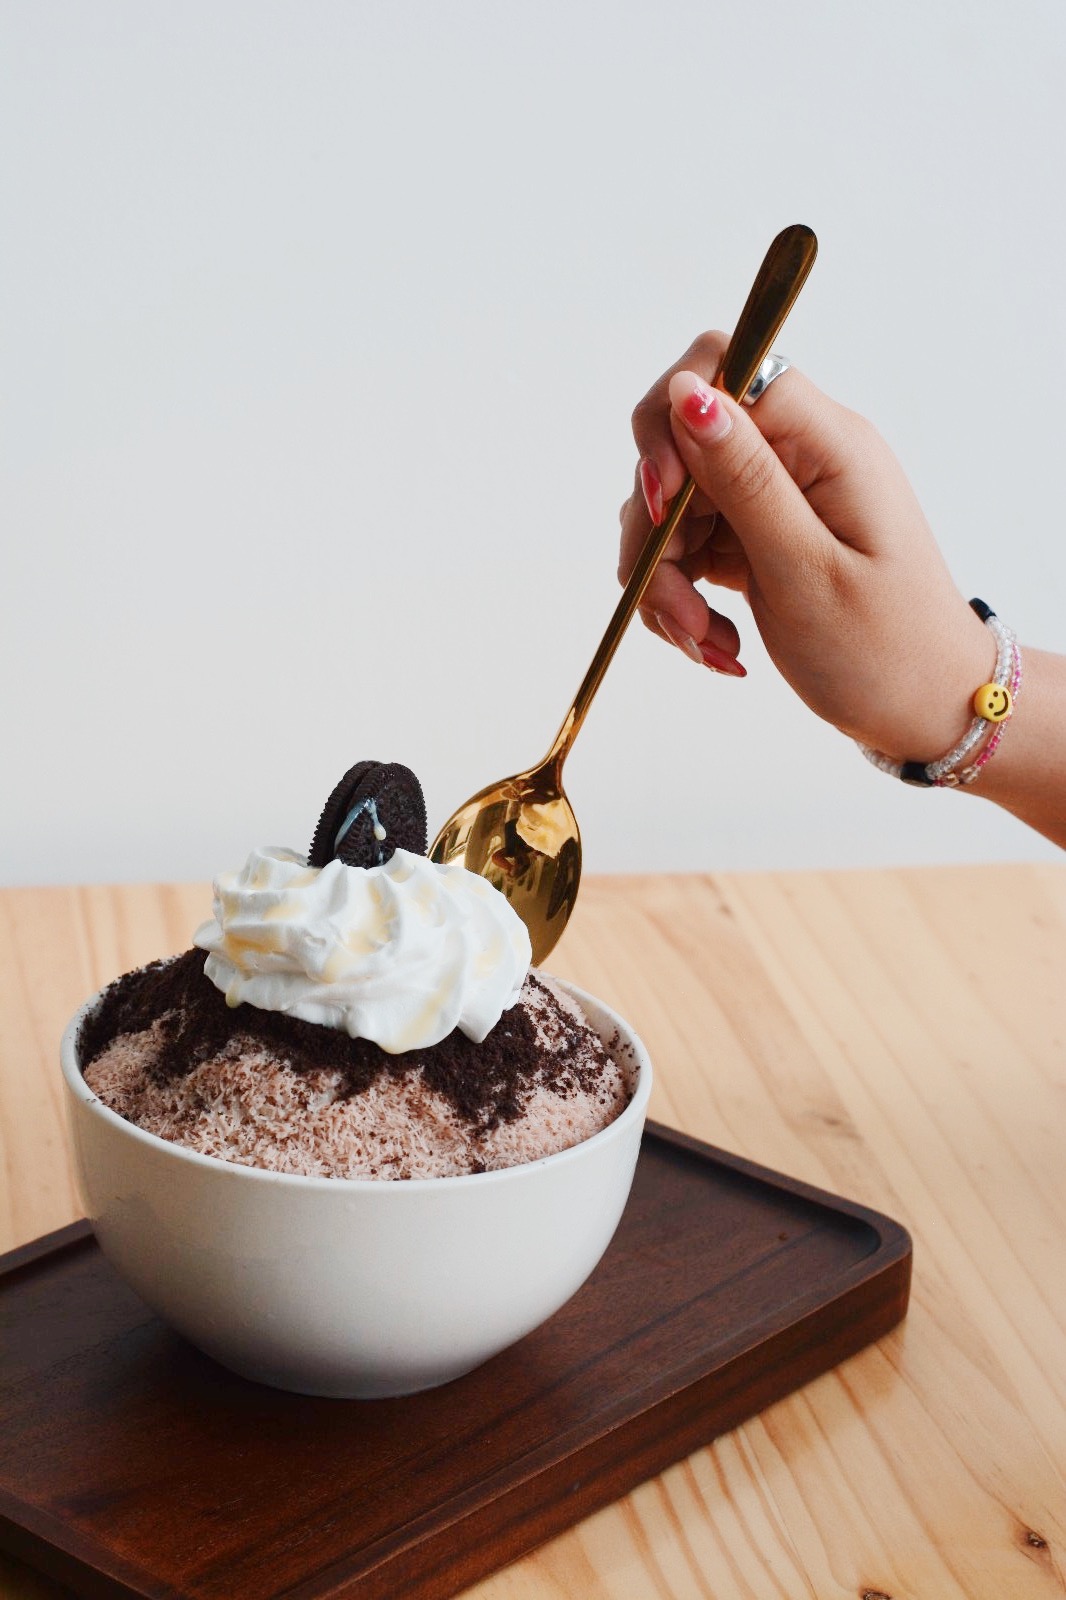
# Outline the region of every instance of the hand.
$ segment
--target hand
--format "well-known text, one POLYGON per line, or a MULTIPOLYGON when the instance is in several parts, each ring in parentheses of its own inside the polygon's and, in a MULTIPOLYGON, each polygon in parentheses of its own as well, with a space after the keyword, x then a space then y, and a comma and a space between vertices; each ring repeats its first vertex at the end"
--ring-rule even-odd
POLYGON ((993 674, 996 642, 953 583, 916 499, 895 457, 869 423, 823 395, 794 368, 779 377, 750 409, 710 387, 727 341, 720 332, 702 335, 636 408, 632 424, 640 458, 633 494, 623 508, 619 578, 625 582, 649 533, 654 512, 657 525, 689 473, 698 489, 644 598, 641 617, 652 630, 713 669, 741 676, 738 629, 694 587, 700 579, 744 594, 770 656, 787 681, 815 712, 853 737, 899 760, 933 761, 951 749, 969 724, 973 691, 993 674))

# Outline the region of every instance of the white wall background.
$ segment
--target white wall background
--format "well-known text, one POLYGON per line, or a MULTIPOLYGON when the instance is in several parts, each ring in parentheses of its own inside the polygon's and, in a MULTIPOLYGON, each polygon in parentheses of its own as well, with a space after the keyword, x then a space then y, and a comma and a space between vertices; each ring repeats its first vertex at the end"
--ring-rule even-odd
MULTIPOLYGON (((543 754, 615 603, 616 514, 634 467, 628 415, 641 393, 702 327, 732 325, 767 242, 785 222, 814 225, 822 257, 780 344, 829 391, 876 419, 910 470, 962 589, 985 596, 1030 644, 1066 648, 1066 516, 1063 511, 1066 11, 1059 0, 678 0, 674 3, 276 0, 7 0, 0 6, 3 434, 2 685, 4 721, 0 882, 206 877, 259 841, 305 844, 325 794, 350 760, 403 759, 423 776, 433 823, 476 787, 543 754)), ((567 768, 590 870, 700 869, 1041 858, 1059 853, 981 801, 893 785, 791 697, 730 596, 744 639, 747 682, 716 678, 635 628, 625 642, 567 768)))

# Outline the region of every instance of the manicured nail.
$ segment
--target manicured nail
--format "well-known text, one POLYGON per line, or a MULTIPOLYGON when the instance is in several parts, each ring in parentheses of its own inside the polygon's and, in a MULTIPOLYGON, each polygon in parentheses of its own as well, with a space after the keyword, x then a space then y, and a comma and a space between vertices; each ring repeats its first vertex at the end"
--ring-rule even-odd
POLYGON ((661 630, 671 642, 696 662, 702 662, 704 658, 700 645, 677 624, 674 620, 660 611, 656 616, 656 620, 661 630))
POLYGON ((653 525, 658 526, 662 523, 664 510, 662 483, 655 465, 651 458, 643 458, 640 463, 639 471, 642 488, 653 525))
POLYGON ((746 670, 738 660, 727 653, 711 644, 704 642, 700 647, 700 658, 706 666, 712 670, 723 674, 741 678, 746 677, 746 670))
POLYGON ((731 431, 733 424, 732 418, 716 392, 699 380, 677 373, 671 383, 671 401, 690 432, 702 442, 712 442, 724 438, 731 431))

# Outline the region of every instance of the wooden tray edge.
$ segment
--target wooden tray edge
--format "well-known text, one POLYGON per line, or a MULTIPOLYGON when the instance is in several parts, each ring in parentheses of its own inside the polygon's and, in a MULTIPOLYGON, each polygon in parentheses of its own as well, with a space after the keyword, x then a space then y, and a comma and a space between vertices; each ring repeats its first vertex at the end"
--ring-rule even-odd
POLYGON ((878 1271, 784 1329, 769 1344, 786 1358, 753 1390, 745 1391, 747 1380, 765 1366, 766 1342, 743 1352, 728 1364, 614 1428, 554 1465, 530 1472, 501 1495, 459 1514, 427 1541, 412 1527, 404 1544, 393 1539, 376 1566, 367 1567, 368 1550, 361 1551, 359 1572, 346 1571, 343 1560, 312 1581, 285 1592, 288 1600, 393 1600, 402 1593, 423 1600, 444 1600, 501 1569, 617 1499, 880 1339, 902 1320, 908 1305, 912 1258, 910 1251, 892 1254, 878 1271), (835 1342, 828 1337, 851 1310, 862 1313, 848 1321, 835 1342), (457 1527, 462 1529, 461 1553, 452 1552, 457 1527), (528 1485, 536 1484, 535 1501, 530 1505, 528 1485))
POLYGON ((457 1501, 453 1521, 436 1527, 436 1539, 426 1540, 413 1524, 382 1547, 378 1565, 367 1566, 371 1551, 361 1550, 359 1572, 346 1571, 344 1561, 333 1565, 334 1583, 324 1590, 325 1573, 286 1593, 286 1600, 394 1600, 397 1594, 410 1594, 420 1600, 445 1600, 523 1556, 814 1379, 890 1332, 907 1314, 914 1250, 908 1229, 889 1216, 650 1120, 644 1136, 683 1150, 750 1179, 867 1225, 877 1237, 877 1247, 843 1274, 840 1293, 807 1309, 766 1341, 754 1342, 713 1372, 695 1380, 680 1374, 678 1390, 667 1400, 657 1400, 560 1461, 541 1467, 533 1457, 523 1478, 491 1500, 463 1510, 457 1501), (766 1348, 791 1352, 752 1393, 744 1393, 747 1378, 765 1368, 766 1348), (437 1547, 459 1527, 463 1530, 461 1555, 437 1547), (527 1505, 526 1486, 537 1484, 536 1509, 527 1505), (727 1407, 721 1405, 722 1386, 728 1384, 732 1397, 727 1407))
POLYGON ((35 1507, 14 1500, 0 1488, 0 1549, 46 1578, 66 1588, 80 1600, 181 1600, 171 1586, 161 1587, 151 1575, 126 1562, 88 1535, 77 1534, 66 1524, 35 1507))
POLYGON ((91 1222, 83 1216, 64 1226, 39 1236, 0 1254, 0 1278, 6 1279, 43 1258, 83 1244, 94 1236, 91 1222))
POLYGON ((867 1224, 881 1237, 881 1248, 897 1255, 912 1251, 911 1236, 905 1226, 890 1216, 871 1207, 797 1179, 652 1120, 647 1120, 644 1132, 662 1143, 705 1158, 711 1157, 716 1163, 752 1180, 867 1224))
MULTIPOLYGON (((889 1216, 649 1120, 643 1137, 677 1148, 767 1186, 866 1224, 878 1235, 877 1248, 846 1272, 840 1293, 801 1315, 769 1339, 769 1348, 789 1357, 773 1369, 774 1380, 742 1395, 745 1380, 765 1362, 766 1340, 742 1351, 713 1372, 691 1382, 681 1376, 677 1392, 606 1430, 579 1450, 546 1467, 531 1459, 528 1472, 489 1502, 462 1509, 428 1541, 414 1525, 390 1539, 376 1566, 367 1567, 368 1550, 362 1549, 357 1573, 341 1560, 286 1593, 286 1600, 394 1600, 399 1593, 425 1600, 448 1600, 462 1589, 499 1570, 820 1375, 890 1331, 907 1313, 913 1248, 908 1230, 889 1216), (825 1337, 852 1311, 859 1311, 835 1342, 825 1337), (458 1527, 464 1531, 460 1553, 442 1547, 458 1527), (723 1384, 732 1392, 728 1404, 722 1405, 723 1384), (531 1502, 527 1487, 537 1486, 531 1502)), ((89 1600, 181 1600, 177 1591, 122 1560, 96 1541, 0 1490, 0 1548, 89 1600)), ((8 1278, 48 1257, 93 1241, 92 1223, 80 1219, 0 1255, 0 1277, 8 1278)))

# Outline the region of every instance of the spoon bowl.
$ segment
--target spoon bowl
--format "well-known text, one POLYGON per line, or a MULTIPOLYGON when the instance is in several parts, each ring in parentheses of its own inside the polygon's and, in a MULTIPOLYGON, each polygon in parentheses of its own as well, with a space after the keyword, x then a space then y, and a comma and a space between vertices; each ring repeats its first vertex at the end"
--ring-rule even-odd
POLYGON ((550 953, 566 925, 576 899, 581 869, 581 843, 577 819, 562 787, 559 764, 550 760, 530 770, 510 777, 481 790, 456 811, 435 841, 431 854, 435 862, 459 861, 486 878, 509 899, 529 931, 535 965, 550 953))
MULTIPOLYGON (((563 933, 576 902, 581 870, 581 843, 577 820, 562 787, 562 767, 612 657, 691 498, 695 485, 690 477, 675 498, 663 525, 652 528, 586 675, 546 757, 539 765, 482 789, 459 807, 440 831, 429 854, 438 863, 458 861, 503 892, 528 927, 535 966, 546 959, 563 933)), ((780 232, 769 248, 744 307, 714 383, 737 400, 748 391, 815 261, 817 242, 811 229, 799 224, 780 232)))

